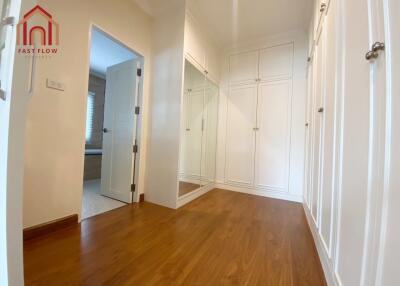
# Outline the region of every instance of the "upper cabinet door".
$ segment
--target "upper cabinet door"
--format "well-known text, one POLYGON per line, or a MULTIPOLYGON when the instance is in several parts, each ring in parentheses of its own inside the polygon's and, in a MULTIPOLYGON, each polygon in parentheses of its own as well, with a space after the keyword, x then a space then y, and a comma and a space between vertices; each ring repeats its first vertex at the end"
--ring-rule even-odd
POLYGON ((291 43, 286 45, 282 45, 265 49, 260 51, 260 67, 259 65, 260 79, 263 81, 287 79, 292 77, 293 63, 293 44, 291 43))
POLYGON ((230 56, 230 64, 229 68, 230 72, 230 84, 244 84, 253 83, 257 82, 258 78, 259 56, 259 51, 251 51, 253 52, 248 52, 234 55, 230 56))
POLYGON ((186 15, 185 34, 185 52, 186 56, 188 56, 197 63, 197 67, 202 70, 205 66, 206 53, 206 49, 202 43, 202 39, 200 38, 200 34, 193 19, 190 15, 186 15))
POLYGON ((226 153, 226 164, 225 175, 227 183, 232 183, 237 185, 252 186, 254 182, 254 163, 255 141, 256 105, 257 107, 257 84, 251 85, 242 85, 231 87, 230 94, 228 98, 227 132, 226 153))
POLYGON ((211 80, 215 82, 219 82, 220 76, 220 70, 219 68, 221 64, 220 61, 219 56, 215 49, 214 49, 209 45, 206 51, 206 64, 205 68, 208 74, 207 77, 211 79, 211 80))

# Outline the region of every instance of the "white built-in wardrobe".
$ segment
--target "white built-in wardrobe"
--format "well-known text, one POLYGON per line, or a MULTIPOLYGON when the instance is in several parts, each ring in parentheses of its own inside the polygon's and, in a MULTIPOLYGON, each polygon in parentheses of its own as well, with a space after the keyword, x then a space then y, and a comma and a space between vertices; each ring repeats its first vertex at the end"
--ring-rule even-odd
POLYGON ((400 229, 398 221, 400 216, 400 80, 400 0, 317 0, 315 10, 315 16, 310 28, 310 43, 308 77, 307 137, 304 208, 311 227, 326 276, 328 285, 395 286, 400 285, 399 265, 400 255, 400 229))
POLYGON ((292 69, 293 44, 278 46, 234 55, 230 56, 229 65, 230 74, 229 89, 229 98, 227 110, 226 165, 226 183, 257 187, 275 191, 288 191, 290 129, 291 125, 290 117, 291 113, 292 81, 293 67, 292 69))
MULTIPOLYGON (((305 58, 297 62, 297 69, 295 69, 295 42, 288 40, 265 46, 228 53, 226 60, 226 69, 224 77, 226 85, 223 89, 220 117, 218 159, 219 167, 218 186, 231 190, 298 201, 301 201, 301 182, 296 189, 297 195, 290 192, 291 160, 291 153, 296 153, 299 159, 294 165, 298 172, 302 172, 302 161, 304 125, 297 122, 293 129, 293 85, 296 71, 300 71, 296 76, 296 82, 300 88, 305 76, 300 74, 305 67, 305 58), (298 149, 293 152, 292 143, 293 130, 298 130, 295 140, 298 149)), ((305 95, 301 87, 297 95, 296 118, 304 119, 305 112, 304 105, 305 95)))

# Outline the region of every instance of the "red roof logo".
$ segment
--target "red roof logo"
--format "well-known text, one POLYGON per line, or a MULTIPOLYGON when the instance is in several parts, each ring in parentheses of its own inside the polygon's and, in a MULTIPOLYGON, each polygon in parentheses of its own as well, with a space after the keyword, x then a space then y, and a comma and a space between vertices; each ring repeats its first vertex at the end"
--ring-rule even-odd
POLYGON ((59 25, 52 17, 52 15, 40 6, 36 5, 33 9, 26 13, 17 26, 17 45, 32 46, 35 44, 39 44, 43 46, 59 45, 59 25))

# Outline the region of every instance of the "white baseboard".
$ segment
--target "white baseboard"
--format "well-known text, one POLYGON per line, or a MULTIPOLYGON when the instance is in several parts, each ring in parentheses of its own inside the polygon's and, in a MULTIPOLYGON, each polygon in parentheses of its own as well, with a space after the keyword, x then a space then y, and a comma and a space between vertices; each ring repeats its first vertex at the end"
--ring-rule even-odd
POLYGON ((231 191, 243 193, 260 196, 271 198, 284 200, 303 203, 303 197, 300 195, 295 195, 285 192, 280 191, 264 190, 235 186, 228 184, 220 183, 216 183, 215 186, 217 188, 223 189, 231 191))
POLYGON ((194 200, 212 190, 215 188, 215 184, 213 183, 202 187, 194 191, 184 195, 178 198, 177 203, 177 208, 179 208, 194 200))
POLYGON ((309 210, 306 204, 303 204, 303 208, 306 215, 307 221, 311 231, 317 250, 319 258, 321 262, 322 266, 328 286, 342 286, 342 284, 336 275, 334 269, 333 264, 324 246, 320 235, 309 210))

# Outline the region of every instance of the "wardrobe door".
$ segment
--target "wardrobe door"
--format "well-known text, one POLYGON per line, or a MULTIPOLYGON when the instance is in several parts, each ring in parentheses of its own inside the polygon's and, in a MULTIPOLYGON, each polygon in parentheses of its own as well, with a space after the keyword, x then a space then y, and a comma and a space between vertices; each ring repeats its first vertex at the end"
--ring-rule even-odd
POLYGON ((256 141, 256 154, 255 158, 256 172, 255 171, 256 186, 275 191, 288 191, 289 150, 290 138, 290 125, 291 95, 292 91, 291 84, 291 80, 286 80, 259 84, 258 93, 257 124, 256 141))
POLYGON ((225 175, 227 183, 232 183, 244 185, 253 185, 254 181, 255 130, 257 97, 257 85, 253 85, 235 86, 231 87, 228 99, 227 131, 226 164, 225 175))
POLYGON ((229 68, 230 72, 230 85, 237 84, 252 84, 257 82, 258 78, 259 56, 259 51, 253 52, 247 52, 234 55, 230 56, 229 68))
POLYGON ((268 48, 260 51, 259 77, 263 81, 276 80, 283 79, 287 79, 292 77, 293 64, 293 44, 287 44, 285 45, 281 45, 274 47, 268 48))
POLYGON ((319 214, 320 192, 320 181, 321 159, 322 130, 323 112, 323 92, 324 88, 323 81, 324 56, 323 53, 324 49, 323 36, 320 34, 317 40, 316 49, 314 59, 314 81, 314 89, 312 115, 312 138, 313 142, 312 157, 312 171, 311 188, 312 192, 311 201, 311 213, 316 224, 319 226, 319 214))
POLYGON ((187 158, 189 158, 189 175, 195 182, 200 184, 201 174, 202 145, 202 139, 203 117, 203 101, 204 89, 196 90, 190 93, 190 102, 189 106, 190 110, 189 118, 188 145, 188 149, 187 158))
POLYGON ((205 86, 204 98, 203 121, 203 142, 202 153, 203 151, 202 160, 202 185, 207 185, 211 183, 215 182, 216 168, 216 159, 217 137, 218 111, 218 98, 219 90, 217 85, 216 85, 207 78, 205 86))

